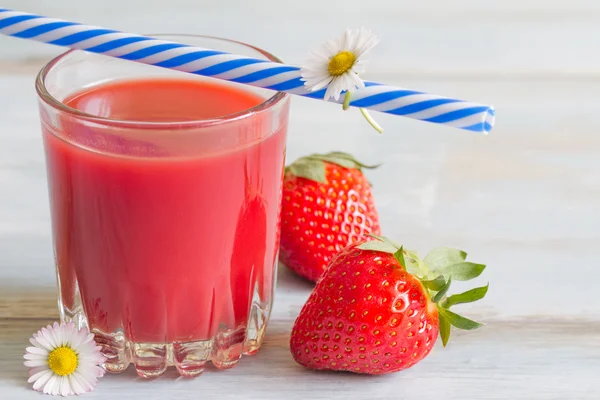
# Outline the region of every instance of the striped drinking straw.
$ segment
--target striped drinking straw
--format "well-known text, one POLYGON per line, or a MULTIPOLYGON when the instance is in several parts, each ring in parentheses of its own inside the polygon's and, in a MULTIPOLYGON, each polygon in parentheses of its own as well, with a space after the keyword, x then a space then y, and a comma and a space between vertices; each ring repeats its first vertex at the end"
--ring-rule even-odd
MULTIPOLYGON (((302 96, 324 100, 325 89, 313 92, 306 88, 300 74, 299 67, 171 42, 137 34, 133 34, 0 8, 0 34, 27 39, 157 66, 302 96)), ((489 134, 494 124, 495 111, 491 106, 454 99, 372 82, 365 81, 365 88, 359 89, 353 93, 349 106, 364 108, 481 133, 489 134)), ((342 97, 337 103, 344 102, 342 97)))

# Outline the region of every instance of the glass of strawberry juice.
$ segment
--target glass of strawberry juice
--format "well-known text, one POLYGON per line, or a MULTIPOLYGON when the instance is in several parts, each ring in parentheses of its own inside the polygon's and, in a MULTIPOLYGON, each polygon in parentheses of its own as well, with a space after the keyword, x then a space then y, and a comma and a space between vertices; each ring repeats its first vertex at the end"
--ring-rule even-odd
MULTIPOLYGON (((272 306, 279 236, 279 216, 289 102, 286 94, 78 51, 70 51, 46 64, 36 80, 46 158, 61 319, 90 328, 107 359, 106 370, 120 373, 132 362, 140 376, 147 378, 159 376, 172 364, 182 376, 199 376, 209 360, 219 369, 233 367, 243 355, 255 353, 261 345, 272 306)), ((169 40, 278 62, 274 56, 254 47, 223 39, 194 36, 163 36, 169 40)))

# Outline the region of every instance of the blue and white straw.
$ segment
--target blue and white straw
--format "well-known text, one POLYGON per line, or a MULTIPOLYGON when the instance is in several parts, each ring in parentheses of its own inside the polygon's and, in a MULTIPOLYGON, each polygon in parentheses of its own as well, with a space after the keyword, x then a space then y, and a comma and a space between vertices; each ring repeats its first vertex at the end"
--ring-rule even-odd
MULTIPOLYGON (((313 92, 306 89, 300 75, 299 67, 246 57, 208 49, 200 48, 140 35, 133 34, 5 9, 0 9, 0 34, 27 39, 157 66, 293 94, 323 100, 325 89, 313 92)), ((495 113, 493 107, 372 82, 365 82, 365 87, 354 92, 349 106, 364 108, 481 133, 489 133, 494 125, 495 113)))

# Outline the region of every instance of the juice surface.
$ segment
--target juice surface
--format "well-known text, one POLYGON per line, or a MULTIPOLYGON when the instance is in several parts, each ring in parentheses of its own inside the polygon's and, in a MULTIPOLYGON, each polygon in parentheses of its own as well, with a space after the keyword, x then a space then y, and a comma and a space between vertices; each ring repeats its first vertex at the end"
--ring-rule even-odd
MULTIPOLYGON (((218 331, 243 327, 248 319, 253 295, 265 299, 271 296, 274 264, 278 247, 278 220, 282 174, 284 165, 286 126, 276 132, 265 132, 263 139, 242 147, 204 154, 200 139, 196 157, 179 157, 157 152, 160 156, 139 156, 140 142, 120 139, 117 152, 108 154, 83 148, 59 137, 95 135, 93 127, 70 123, 62 125, 71 131, 53 133, 44 128, 55 246, 63 302, 67 308, 75 307, 75 284, 79 290, 90 328, 109 333, 123 330, 128 339, 135 342, 166 342, 211 339, 218 331)), ((198 81, 162 79, 109 83, 74 95, 65 102, 69 106, 90 114, 122 120, 165 122, 209 119, 241 111, 260 104, 263 100, 253 94, 233 87, 198 81)), ((249 118, 248 130, 271 125, 252 122, 249 118)))

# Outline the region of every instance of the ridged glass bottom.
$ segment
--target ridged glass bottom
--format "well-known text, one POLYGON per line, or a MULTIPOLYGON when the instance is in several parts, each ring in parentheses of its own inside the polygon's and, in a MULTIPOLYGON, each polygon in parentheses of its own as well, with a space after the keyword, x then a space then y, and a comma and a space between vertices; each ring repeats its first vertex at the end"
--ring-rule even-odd
MULTIPOLYGON (((174 366, 182 377, 193 377, 201 375, 209 361, 218 369, 227 369, 236 365, 242 355, 251 355, 257 352, 262 344, 270 311, 270 306, 257 302, 253 302, 247 327, 233 329, 220 330, 212 339, 196 341, 165 343, 138 343, 127 340, 122 332, 108 333, 92 329, 96 340, 107 360, 104 367, 108 372, 115 373, 123 372, 130 364, 134 365, 137 373, 140 377, 149 379, 161 376, 169 366, 174 366)), ((61 318, 66 321, 72 321, 79 327, 87 326, 87 320, 80 305, 76 305, 73 310, 61 307, 61 318)))

